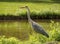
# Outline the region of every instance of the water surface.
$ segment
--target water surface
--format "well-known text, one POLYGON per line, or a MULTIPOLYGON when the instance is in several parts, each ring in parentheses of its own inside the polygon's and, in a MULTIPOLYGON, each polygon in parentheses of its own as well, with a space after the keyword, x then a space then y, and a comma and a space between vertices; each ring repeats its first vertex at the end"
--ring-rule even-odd
MULTIPOLYGON (((0 21, 0 35, 2 36, 3 35, 7 37, 15 37, 22 40, 26 40, 30 38, 28 37, 34 33, 34 30, 28 22, 27 20, 18 20, 20 21, 16 20, 18 21, 9 20, 11 21, 7 21, 3 20, 5 21, 0 21)), ((49 32, 50 29, 51 31, 50 22, 51 24, 51 20, 33 20, 36 22, 44 28, 47 33, 49 32)), ((58 22, 60 25, 60 21, 58 20, 53 20, 54 22, 58 22)))

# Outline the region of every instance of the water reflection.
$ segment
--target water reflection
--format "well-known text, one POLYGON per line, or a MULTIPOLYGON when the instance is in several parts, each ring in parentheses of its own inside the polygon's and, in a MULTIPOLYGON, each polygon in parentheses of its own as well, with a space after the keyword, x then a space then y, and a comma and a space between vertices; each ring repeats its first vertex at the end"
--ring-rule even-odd
MULTIPOLYGON (((28 40, 30 35, 33 35, 31 34, 35 31, 31 28, 31 26, 28 22, 27 20, 21 20, 19 21, 0 21, 0 35, 2 36, 3 35, 7 37, 7 38, 10 37, 15 37, 21 40, 28 40)), ((39 24, 48 32, 49 29, 50 31, 50 27, 49 24, 51 23, 50 20, 34 20, 39 24)), ((57 21, 53 20, 56 22, 59 22, 57 21)))

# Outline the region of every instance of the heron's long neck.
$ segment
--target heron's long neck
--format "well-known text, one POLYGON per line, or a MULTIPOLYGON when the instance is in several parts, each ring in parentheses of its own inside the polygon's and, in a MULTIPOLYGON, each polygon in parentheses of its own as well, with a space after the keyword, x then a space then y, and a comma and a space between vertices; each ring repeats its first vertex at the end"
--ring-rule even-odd
POLYGON ((28 21, 30 21, 31 20, 30 15, 30 10, 31 9, 27 8, 27 13, 28 21))

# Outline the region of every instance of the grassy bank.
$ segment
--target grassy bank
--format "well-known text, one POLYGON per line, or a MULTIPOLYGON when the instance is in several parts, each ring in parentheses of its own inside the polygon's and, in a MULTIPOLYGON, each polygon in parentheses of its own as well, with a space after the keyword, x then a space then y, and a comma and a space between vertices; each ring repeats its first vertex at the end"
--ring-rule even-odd
MULTIPOLYGON (((31 18, 34 19, 60 19, 60 14, 58 13, 50 12, 46 12, 41 14, 41 13, 32 12, 30 15, 31 18)), ((16 14, 17 15, 7 14, 8 15, 2 14, 0 16, 0 20, 15 20, 26 19, 24 20, 29 19, 27 17, 27 13, 22 13, 18 15, 16 14)))
POLYGON ((6 14, 4 15, 11 14, 15 15, 21 13, 25 13, 26 11, 26 9, 21 9, 18 7, 25 6, 27 5, 30 9, 31 12, 42 13, 49 11, 50 12, 60 13, 60 4, 58 3, 34 3, 28 2, 30 3, 26 2, 0 2, 0 14, 6 14))
POLYGON ((6 19, 9 19, 12 18, 12 19, 17 19, 18 18, 18 19, 27 19, 26 9, 20 9, 21 6, 26 6, 27 5, 30 8, 30 11, 31 11, 31 15, 30 15, 32 19, 60 19, 60 4, 59 3, 32 3, 32 2, 29 2, 29 3, 28 2, 0 2, 0 19, 4 19, 4 18, 6 19), (7 18, 5 18, 6 16, 7 18), (3 17, 4 17, 4 18, 3 17))

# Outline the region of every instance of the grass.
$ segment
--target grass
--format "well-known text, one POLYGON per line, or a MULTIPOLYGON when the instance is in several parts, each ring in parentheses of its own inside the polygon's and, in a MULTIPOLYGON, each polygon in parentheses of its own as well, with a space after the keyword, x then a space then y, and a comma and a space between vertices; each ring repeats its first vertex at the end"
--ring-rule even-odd
MULTIPOLYGON (((52 12, 54 13, 50 12, 42 13, 43 14, 40 13, 36 14, 36 12, 32 12, 30 16, 31 16, 32 19, 59 19, 60 18, 60 14, 56 13, 52 12)), ((5 20, 3 19, 8 20, 16 20, 20 19, 18 20, 23 19, 27 19, 27 13, 22 13, 20 14, 18 15, 20 16, 16 16, 11 14, 4 15, 6 14, 1 14, 0 16, 0 20, 5 20)))
MULTIPOLYGON (((29 6, 31 13, 31 18, 34 19, 57 19, 55 18, 59 19, 60 17, 60 3, 36 3, 28 2, 30 3, 26 2, 0 2, 0 16, 4 17, 5 16, 10 17, 11 16, 15 17, 13 16, 17 16, 21 19, 27 19, 26 10, 27 9, 20 9, 19 7, 23 6, 27 6, 25 5, 29 6)), ((10 19, 9 17, 8 19, 10 19)), ((14 18, 13 17, 13 19, 14 19, 14 18)))
POLYGON ((0 36, 1 34, 0 39, 1 42, 0 43, 3 44, 9 44, 7 43, 12 44, 38 44, 36 43, 41 44, 48 42, 55 41, 60 41, 60 30, 59 32, 60 28, 59 30, 60 26, 60 22, 56 21, 52 21, 51 19, 50 21, 48 20, 43 21, 45 20, 40 20, 35 22, 39 23, 38 24, 42 25, 49 35, 49 38, 47 38, 44 36, 40 34, 35 33, 33 29, 31 28, 30 24, 27 23, 27 21, 8 21, 0 22, 0 36), (48 26, 48 24, 49 24, 49 25, 48 26), (34 36, 34 37, 33 38, 33 36, 34 36))
POLYGON ((28 2, 30 3, 26 2, 0 2, 0 16, 10 16, 8 15, 15 16, 20 16, 21 19, 25 19, 27 17, 26 13, 26 9, 20 9, 21 6, 27 6, 25 5, 29 6, 31 13, 31 17, 34 19, 40 19, 38 18, 44 19, 42 18, 46 19, 44 18, 48 19, 47 18, 49 19, 60 18, 60 3, 36 3, 28 2))
POLYGON ((53 12, 60 13, 60 4, 58 3, 34 3, 28 2, 30 3, 26 2, 0 2, 0 14, 4 14, 7 15, 8 14, 19 15, 19 13, 25 13, 26 10, 25 9, 21 10, 19 7, 23 6, 27 6, 25 5, 29 6, 31 12, 36 12, 37 16, 39 12, 40 14, 41 12, 41 14, 48 11, 51 12, 53 12))

